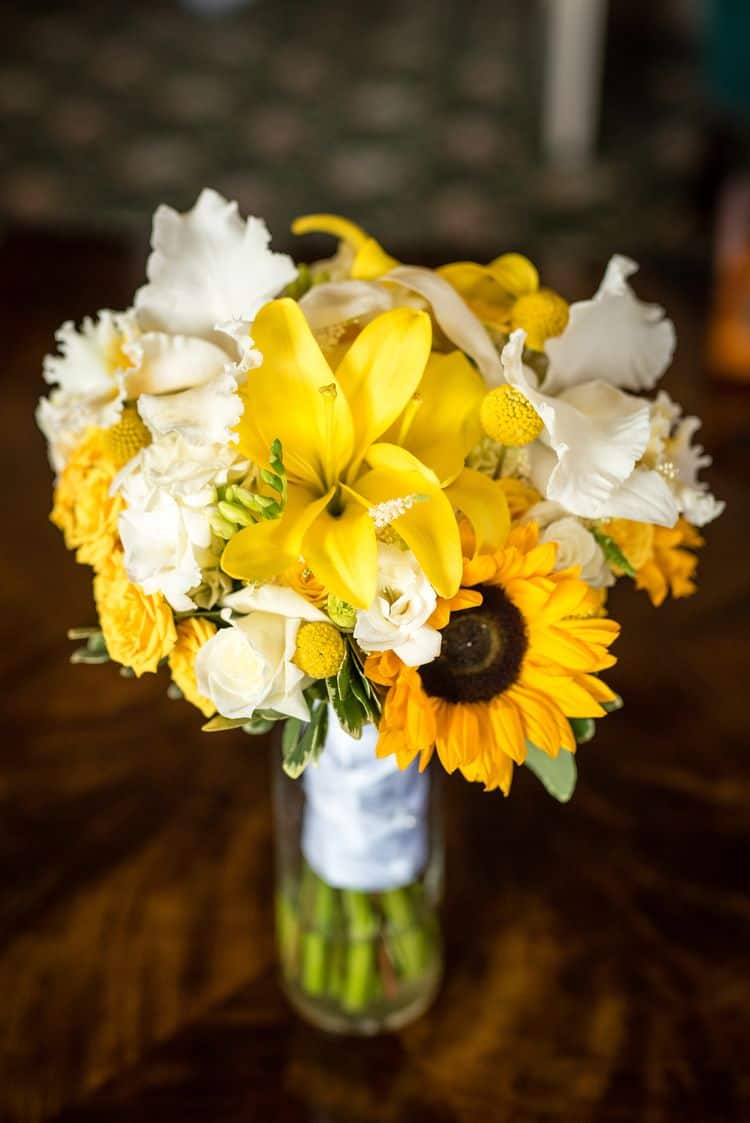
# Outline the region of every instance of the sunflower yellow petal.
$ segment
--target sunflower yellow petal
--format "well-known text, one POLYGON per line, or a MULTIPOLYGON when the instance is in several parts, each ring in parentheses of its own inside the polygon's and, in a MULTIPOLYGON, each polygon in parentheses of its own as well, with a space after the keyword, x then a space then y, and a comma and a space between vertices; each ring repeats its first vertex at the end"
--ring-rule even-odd
POLYGON ((355 446, 360 459, 370 444, 380 437, 402 411, 420 383, 430 353, 431 337, 431 321, 426 313, 405 308, 399 308, 381 314, 363 329, 345 354, 336 371, 337 382, 345 394, 353 421, 355 446))
POLYGON ((510 530, 510 516, 504 491, 497 482, 475 470, 464 468, 454 483, 444 490, 454 508, 462 512, 472 525, 475 538, 475 554, 492 553, 500 548, 507 538, 510 530))
POLYGON ((222 569, 230 576, 248 581, 259 580, 270 580, 299 559, 303 539, 310 524, 324 509, 334 494, 334 488, 322 496, 318 496, 307 488, 292 484, 288 488, 287 502, 284 512, 278 519, 261 521, 240 531, 226 544, 221 560, 222 569))
POLYGON ((267 462, 271 444, 277 437, 282 443, 285 466, 289 477, 326 490, 351 458, 353 446, 353 424, 348 404, 297 303, 286 298, 270 302, 262 308, 253 324, 253 340, 264 358, 261 366, 249 372, 243 392, 245 407, 238 429, 240 450, 261 465, 267 462))
POLYGON ((374 525, 365 508, 355 501, 345 501, 341 511, 334 515, 328 510, 321 512, 310 525, 302 544, 302 552, 306 563, 321 583, 333 594, 357 608, 369 608, 375 596, 377 569, 377 544, 374 525))

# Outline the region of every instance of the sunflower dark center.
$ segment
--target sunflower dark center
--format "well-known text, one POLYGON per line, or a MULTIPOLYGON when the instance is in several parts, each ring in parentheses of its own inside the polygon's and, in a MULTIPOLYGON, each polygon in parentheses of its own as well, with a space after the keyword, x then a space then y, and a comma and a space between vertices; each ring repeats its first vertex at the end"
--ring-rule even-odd
POLYGON ((463 702, 486 702, 504 692, 517 680, 527 646, 527 637, 522 615, 502 589, 495 586, 478 586, 484 601, 479 607, 455 612, 442 634, 441 654, 432 662, 420 667, 419 673, 427 694, 455 704, 463 702))

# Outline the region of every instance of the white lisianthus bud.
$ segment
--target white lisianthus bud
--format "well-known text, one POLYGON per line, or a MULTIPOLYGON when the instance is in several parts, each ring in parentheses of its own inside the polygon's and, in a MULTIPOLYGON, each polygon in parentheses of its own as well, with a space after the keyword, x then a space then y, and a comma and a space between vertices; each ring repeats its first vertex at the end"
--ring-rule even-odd
POLYGON ((378 551, 378 572, 376 596, 368 610, 358 610, 353 636, 365 652, 394 650, 406 665, 419 666, 436 658, 440 651, 441 637, 437 630, 428 626, 427 622, 435 609, 437 598, 414 556, 392 545, 380 544, 378 551))

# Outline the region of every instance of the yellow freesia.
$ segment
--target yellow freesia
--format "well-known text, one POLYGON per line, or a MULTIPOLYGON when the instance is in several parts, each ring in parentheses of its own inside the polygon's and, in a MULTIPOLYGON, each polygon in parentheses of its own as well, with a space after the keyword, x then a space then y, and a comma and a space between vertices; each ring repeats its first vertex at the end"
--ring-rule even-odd
MULTIPOLYGON (((468 518, 479 508, 478 489, 490 482, 462 467, 473 435, 479 388, 467 395, 467 386, 475 373, 462 355, 440 357, 446 366, 438 395, 435 362, 430 360, 431 324, 426 313, 403 307, 381 314, 365 327, 332 371, 297 304, 288 298, 266 304, 253 323, 253 339, 263 356, 262 366, 250 372, 243 393, 245 408, 239 427, 239 450, 257 463, 267 463, 273 439, 281 440, 288 481, 287 505, 281 517, 244 528, 226 546, 221 565, 232 576, 248 580, 270 580, 302 558, 330 593, 357 607, 369 607, 375 593, 377 557, 376 529, 369 509, 391 500, 420 498, 391 521, 419 561, 429 581, 442 597, 455 594, 462 572, 461 544, 452 502, 452 489, 461 487, 461 509, 468 518), (428 438, 432 426, 440 448, 431 450, 428 438), (419 398, 423 378, 427 393, 419 398), (408 448, 410 431, 415 444, 408 448)), ((492 538, 502 541, 508 530, 507 506, 500 488, 493 495, 492 538)))

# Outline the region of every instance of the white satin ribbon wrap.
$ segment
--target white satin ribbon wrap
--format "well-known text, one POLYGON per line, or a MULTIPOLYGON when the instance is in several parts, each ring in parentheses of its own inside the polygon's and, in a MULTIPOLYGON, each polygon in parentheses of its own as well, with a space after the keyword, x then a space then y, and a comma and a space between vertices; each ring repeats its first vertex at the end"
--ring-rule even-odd
POLYGON ((302 833, 302 849, 305 858, 316 874, 333 887, 366 891, 383 891, 402 887, 414 881, 426 865, 428 849, 427 801, 429 792, 429 775, 418 771, 417 762, 405 770, 399 770, 394 755, 380 760, 375 755, 377 728, 366 726, 358 742, 342 730, 333 711, 329 709, 329 727, 324 750, 318 763, 307 768, 302 778, 306 797, 302 833))

